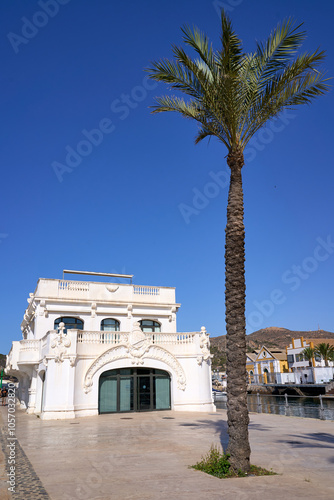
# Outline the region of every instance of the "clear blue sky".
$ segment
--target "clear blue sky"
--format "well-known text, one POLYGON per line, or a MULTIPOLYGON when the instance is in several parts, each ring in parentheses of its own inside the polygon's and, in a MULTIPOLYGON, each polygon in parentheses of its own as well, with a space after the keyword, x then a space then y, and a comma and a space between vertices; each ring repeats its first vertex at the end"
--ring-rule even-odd
MULTIPOLYGON (((225 333, 224 282, 224 233, 227 200, 225 150, 216 140, 194 146, 196 125, 173 114, 150 115, 154 96, 167 92, 165 87, 146 80, 144 70, 152 60, 171 56, 171 44, 181 44, 181 25, 195 24, 208 34, 215 44, 219 43, 219 19, 214 2, 202 0, 123 2, 101 0, 13 1, 5 0, 0 4, 1 98, 1 217, 0 232, 2 322, 0 332, 0 352, 8 353, 12 341, 21 339, 20 326, 29 294, 34 290, 39 277, 61 278, 63 268, 135 274, 135 284, 176 286, 177 300, 183 304, 178 315, 178 331, 198 331, 203 324, 214 337, 225 333), (89 135, 100 126, 102 132, 89 135)), ((286 114, 283 118, 258 136, 247 152, 243 176, 245 197, 247 305, 247 334, 270 325, 305 330, 321 328, 333 331, 334 212, 332 143, 333 96, 333 92, 310 105, 286 114)), ((308 35, 304 48, 311 51, 319 46, 327 51, 326 67, 329 75, 334 76, 332 22, 334 15, 334 3, 310 1, 225 0, 236 30, 243 40, 246 52, 254 49, 254 40, 265 39, 277 22, 289 16, 303 23, 308 35)))

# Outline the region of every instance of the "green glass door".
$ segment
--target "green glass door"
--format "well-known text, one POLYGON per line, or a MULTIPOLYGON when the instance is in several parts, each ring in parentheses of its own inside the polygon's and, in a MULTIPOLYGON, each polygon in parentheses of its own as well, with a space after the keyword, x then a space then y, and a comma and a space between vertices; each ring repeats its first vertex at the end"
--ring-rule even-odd
POLYGON ((137 377, 137 411, 141 411, 153 409, 151 406, 151 379, 150 375, 146 376, 141 375, 137 377))
POLYGON ((170 377, 168 373, 162 370, 150 368, 124 368, 122 369, 110 370, 101 374, 99 381, 99 413, 108 413, 138 411, 166 410, 171 408, 170 397, 170 377))
POLYGON ((119 381, 119 385, 120 389, 119 394, 119 412, 127 411, 126 412, 134 410, 133 403, 133 376, 122 376, 119 381))
POLYGON ((104 413, 117 412, 117 377, 105 377, 100 380, 99 403, 99 412, 104 413))

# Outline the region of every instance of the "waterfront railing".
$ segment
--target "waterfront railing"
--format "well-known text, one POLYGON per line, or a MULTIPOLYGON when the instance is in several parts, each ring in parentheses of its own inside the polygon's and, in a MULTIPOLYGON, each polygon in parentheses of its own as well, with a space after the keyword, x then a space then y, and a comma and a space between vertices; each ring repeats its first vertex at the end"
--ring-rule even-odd
MULTIPOLYGON (((250 412, 275 414, 287 416, 295 416, 305 418, 314 418, 324 420, 334 420, 334 398, 331 396, 320 395, 316 396, 282 395, 265 395, 259 394, 248 394, 248 408, 250 412)), ((227 409, 227 401, 218 401, 214 396, 214 402, 218 409, 227 409)))

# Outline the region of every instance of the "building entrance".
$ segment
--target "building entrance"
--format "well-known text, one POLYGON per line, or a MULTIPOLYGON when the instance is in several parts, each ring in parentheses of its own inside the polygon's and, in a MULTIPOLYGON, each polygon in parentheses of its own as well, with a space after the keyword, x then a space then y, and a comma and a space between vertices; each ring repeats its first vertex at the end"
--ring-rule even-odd
POLYGON ((100 376, 99 383, 99 413, 127 412, 138 411, 167 410, 171 408, 170 395, 170 376, 166 371, 149 368, 131 368, 127 369, 122 369, 106 371, 100 376))

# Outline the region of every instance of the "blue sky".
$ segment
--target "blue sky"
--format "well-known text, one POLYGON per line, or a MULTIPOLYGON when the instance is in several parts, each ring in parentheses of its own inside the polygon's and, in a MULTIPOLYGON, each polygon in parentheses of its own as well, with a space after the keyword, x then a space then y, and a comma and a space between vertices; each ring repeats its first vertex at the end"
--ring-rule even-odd
MULTIPOLYGON (((332 24, 334 6, 332 2, 299 1, 231 0, 212 2, 202 0, 123 2, 76 0, 6 1, 0 4, 2 146, 0 152, 2 196, 0 233, 2 322, 0 332, 1 352, 8 353, 12 341, 21 339, 20 326, 29 294, 34 290, 39 277, 62 278, 62 269, 70 269, 133 274, 136 284, 176 286, 177 299, 182 305, 178 315, 178 331, 198 331, 203 324, 213 336, 224 334, 224 229, 226 221, 227 189, 226 149, 215 140, 194 146, 196 125, 173 114, 151 115, 149 108, 155 96, 166 93, 166 87, 147 80, 143 69, 153 60, 171 56, 171 44, 182 44, 181 25, 195 24, 208 34, 217 47, 219 40, 218 3, 226 5, 247 52, 254 49, 254 40, 264 40, 280 20, 292 15, 309 33, 303 49, 313 51, 319 46, 327 51, 326 68, 329 76, 334 75, 332 24)), ((307 107, 288 112, 259 135, 249 146, 243 171, 245 202, 247 304, 247 334, 270 325, 305 330, 320 328, 333 331, 334 212, 332 142, 333 91, 307 107)))

